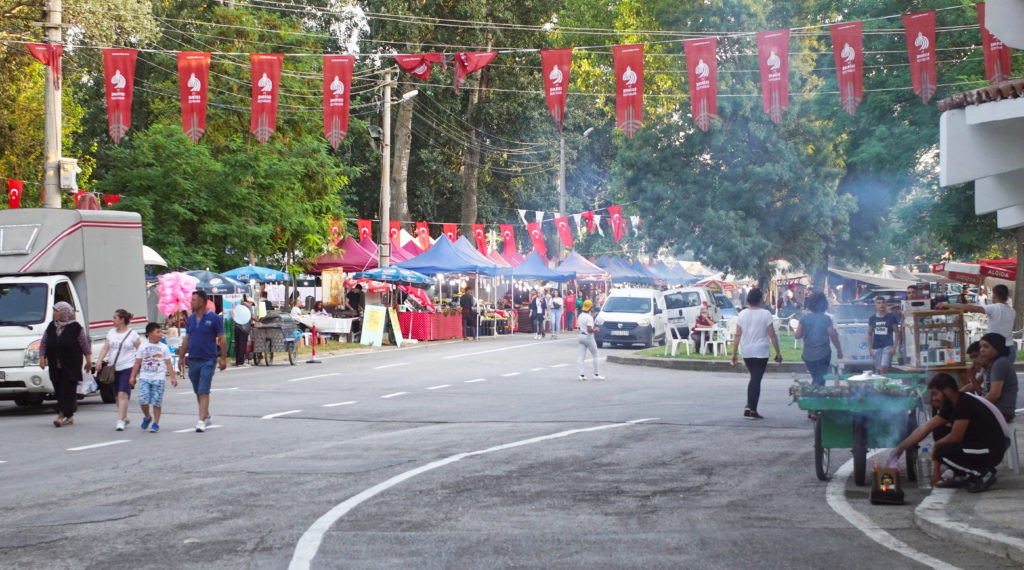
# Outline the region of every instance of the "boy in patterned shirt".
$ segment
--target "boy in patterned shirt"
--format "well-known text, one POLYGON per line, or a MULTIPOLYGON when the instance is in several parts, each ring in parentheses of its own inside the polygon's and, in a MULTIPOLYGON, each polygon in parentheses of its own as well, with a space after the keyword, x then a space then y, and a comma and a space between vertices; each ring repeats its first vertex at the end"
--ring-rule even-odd
POLYGON ((177 382, 167 345, 162 343, 162 329, 158 323, 149 322, 145 330, 147 341, 138 348, 136 360, 130 376, 130 385, 135 387, 138 379, 137 394, 144 418, 140 426, 144 431, 148 426, 150 433, 158 433, 164 391, 164 378, 170 379, 172 386, 177 387, 177 382), (154 407, 152 416, 150 416, 150 406, 154 407))

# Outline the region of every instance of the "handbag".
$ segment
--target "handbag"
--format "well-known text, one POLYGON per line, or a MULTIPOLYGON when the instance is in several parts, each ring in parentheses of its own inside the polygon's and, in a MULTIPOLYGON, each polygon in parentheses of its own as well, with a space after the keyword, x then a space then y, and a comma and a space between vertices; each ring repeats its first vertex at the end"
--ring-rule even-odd
POLYGON ((97 381, 102 384, 113 384, 116 378, 115 366, 119 357, 120 352, 127 337, 131 332, 130 330, 123 338, 116 353, 114 361, 114 365, 104 363, 96 377, 97 381))

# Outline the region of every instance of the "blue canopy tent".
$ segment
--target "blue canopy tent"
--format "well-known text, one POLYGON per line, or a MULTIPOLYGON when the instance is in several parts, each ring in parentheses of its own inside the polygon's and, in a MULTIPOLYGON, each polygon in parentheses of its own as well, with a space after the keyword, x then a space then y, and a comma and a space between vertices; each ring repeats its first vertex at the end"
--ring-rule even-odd
POLYGON ((611 275, 613 283, 653 284, 653 278, 640 274, 627 265, 623 264, 620 260, 613 258, 609 258, 605 268, 611 275))
POLYGON ((562 283, 570 281, 576 278, 576 271, 549 268, 546 261, 538 252, 533 251, 522 264, 517 267, 513 268, 512 277, 519 279, 538 279, 562 283))
POLYGON ((584 282, 601 282, 610 280, 610 276, 608 272, 589 261, 581 255, 574 251, 571 251, 557 269, 561 271, 570 271, 575 272, 577 281, 584 282))
POLYGON ((460 250, 448 239, 438 239, 429 249, 409 260, 394 265, 428 275, 443 273, 478 273, 486 275, 495 275, 499 269, 496 264, 481 257, 476 259, 460 250))
POLYGON ((700 279, 689 272, 678 263, 668 264, 661 262, 665 269, 666 275, 670 277, 672 282, 677 282, 685 284, 691 284, 696 282, 700 279))
POLYGON ((658 282, 664 283, 665 279, 664 277, 659 275, 655 272, 646 267, 638 260, 631 263, 625 260, 622 261, 627 267, 632 269, 637 273, 642 276, 650 279, 650 283, 654 284, 658 282))

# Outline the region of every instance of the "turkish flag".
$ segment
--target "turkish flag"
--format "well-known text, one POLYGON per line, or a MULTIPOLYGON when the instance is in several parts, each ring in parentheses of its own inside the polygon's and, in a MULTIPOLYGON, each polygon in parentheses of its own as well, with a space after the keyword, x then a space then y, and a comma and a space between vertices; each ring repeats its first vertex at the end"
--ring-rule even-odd
POLYGON ((851 115, 855 115, 856 110, 863 98, 863 53, 862 22, 858 21, 849 23, 837 24, 830 26, 836 70, 842 108, 851 115))
POLYGON ((454 88, 458 92, 467 75, 483 68, 493 61, 497 55, 497 52, 459 52, 455 54, 454 88))
POLYGON ((58 44, 48 44, 28 43, 26 46, 31 56, 45 66, 50 66, 53 72, 54 88, 58 92, 61 88, 61 59, 63 46, 58 44))
POLYGON ((471 227, 478 250, 482 255, 487 256, 487 244, 484 231, 484 224, 472 224, 471 227))
POLYGON ((541 222, 533 222, 527 224, 528 232, 535 251, 537 251, 540 255, 545 256, 547 252, 545 243, 541 228, 541 222))
POLYGON ((444 235, 452 242, 456 241, 457 237, 457 224, 451 223, 443 223, 442 227, 444 235))
POLYGON ((137 50, 131 49, 103 49, 105 94, 108 116, 108 132, 114 143, 119 143, 130 127, 131 121, 131 110, 137 54, 137 50))
POLYGON ((354 56, 348 55, 324 55, 323 60, 323 125, 325 137, 334 149, 338 147, 348 132, 352 72, 354 63, 354 56))
POLYGON ((276 129, 276 115, 278 103, 280 78, 283 60, 283 54, 250 54, 251 74, 251 109, 250 130, 256 137, 259 142, 265 143, 276 129))
POLYGON ((428 53, 426 54, 404 55, 398 55, 394 56, 399 66, 407 72, 416 77, 423 80, 429 80, 431 73, 433 63, 440 63, 442 68, 446 69, 443 53, 428 53))
POLYGON ((24 187, 24 182, 16 179, 7 179, 7 183, 9 206, 11 209, 20 208, 20 203, 23 195, 24 187))
POLYGON ((358 219, 357 224, 359 235, 360 240, 368 239, 372 239, 372 221, 368 219, 358 219))
POLYGON ((790 33, 789 29, 773 30, 757 33, 758 53, 761 75, 763 108, 774 123, 779 123, 788 106, 788 54, 790 33))
POLYGON ((389 223, 389 239, 393 240, 397 243, 400 243, 401 222, 392 220, 389 223))
POLYGON ((517 252, 517 248, 514 236, 514 229, 512 224, 500 224, 499 228, 501 232, 504 245, 503 253, 508 254, 517 252))
POLYGON ((552 50, 541 50, 542 72, 544 83, 545 96, 549 112, 555 123, 558 131, 561 132, 563 123, 567 92, 570 79, 570 75, 572 55, 572 48, 552 50))
POLYGON ((343 222, 337 219, 333 219, 330 223, 329 228, 331 243, 335 246, 341 239, 342 233, 344 226, 343 222))
POLYGON ((935 33, 935 10, 904 15, 902 17, 905 29, 905 35, 912 79, 913 90, 926 104, 935 93, 937 85, 935 33))
POLYGON ((116 194, 103 194, 102 199, 104 206, 109 207, 114 204, 119 203, 121 196, 116 194))
POLYGON ((622 238, 624 222, 620 205, 607 207, 610 217, 609 223, 613 231, 614 240, 617 244, 622 238))
POLYGON ((177 59, 182 126, 183 131, 193 143, 197 143, 205 132, 208 96, 208 83, 211 54, 204 52, 178 52, 177 59))
POLYGON ((582 213, 581 217, 587 221, 587 233, 593 233, 595 229, 594 212, 589 210, 588 212, 582 213))
MULTIPOLYGON (((699 128, 706 132, 713 120, 717 118, 717 38, 684 40, 685 57, 687 66, 693 119, 699 128)), ((588 223, 593 222, 591 217, 588 223)))
POLYGON ((568 248, 573 248, 573 240, 568 219, 567 217, 555 217, 554 219, 558 233, 562 243, 568 248))
POLYGON ((618 128, 624 132, 629 140, 637 132, 642 124, 643 103, 644 47, 641 43, 632 45, 614 46, 613 53, 616 82, 616 120, 618 128))
POLYGON ((1012 72, 1012 55, 1010 47, 991 34, 985 25, 985 3, 977 3, 979 25, 981 33, 986 73, 986 77, 992 84, 1010 79, 1012 72))
POLYGON ((416 222, 416 240, 421 250, 427 250, 431 247, 428 225, 426 222, 416 222))

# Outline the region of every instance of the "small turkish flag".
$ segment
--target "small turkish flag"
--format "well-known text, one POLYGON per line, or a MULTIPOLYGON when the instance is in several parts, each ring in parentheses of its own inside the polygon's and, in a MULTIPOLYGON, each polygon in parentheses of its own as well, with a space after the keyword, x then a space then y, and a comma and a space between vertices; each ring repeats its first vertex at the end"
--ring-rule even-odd
POLYGON ((621 206, 617 205, 608 207, 608 211, 610 215, 610 222, 613 232, 614 240, 616 243, 621 240, 623 232, 624 222, 621 211, 621 206))
POLYGON ((498 52, 459 52, 455 54, 455 63, 454 84, 456 92, 458 92, 467 75, 481 69, 489 64, 496 56, 498 52))
POLYGON ((389 222, 389 238, 397 243, 400 243, 401 222, 393 220, 389 222))
POLYGON ((8 196, 10 208, 20 208, 21 199, 23 195, 24 183, 23 181, 15 179, 7 179, 8 196))
POLYGON ((512 224, 501 224, 499 227, 502 235, 504 246, 503 254, 517 253, 517 248, 514 236, 514 229, 512 224))
POLYGON ((559 235, 562 242, 566 247, 571 248, 574 246, 568 219, 567 217, 556 217, 554 221, 559 235))
POLYGON ((340 241, 343 228, 343 224, 341 220, 335 219, 331 220, 329 228, 331 244, 336 245, 340 241))
POLYGON ((431 247, 428 225, 426 222, 416 222, 416 235, 417 243, 421 250, 427 250, 431 247))
POLYGON ((456 241, 457 237, 457 224, 451 223, 442 224, 443 228, 443 232, 445 236, 452 242, 456 241))
POLYGON ((372 224, 371 220, 367 219, 360 219, 357 221, 359 236, 360 240, 371 239, 372 232, 371 228, 372 224))
POLYGON ((487 244, 484 231, 484 224, 472 224, 472 229, 478 250, 482 255, 487 256, 487 244))
POLYGON ((535 251, 545 257, 547 253, 546 246, 542 232, 540 222, 533 222, 526 225, 535 251))
POLYGON ((428 53, 426 54, 402 55, 394 56, 399 66, 407 72, 416 77, 423 80, 429 80, 431 73, 433 63, 440 63, 442 68, 446 68, 443 54, 439 53, 428 53))

